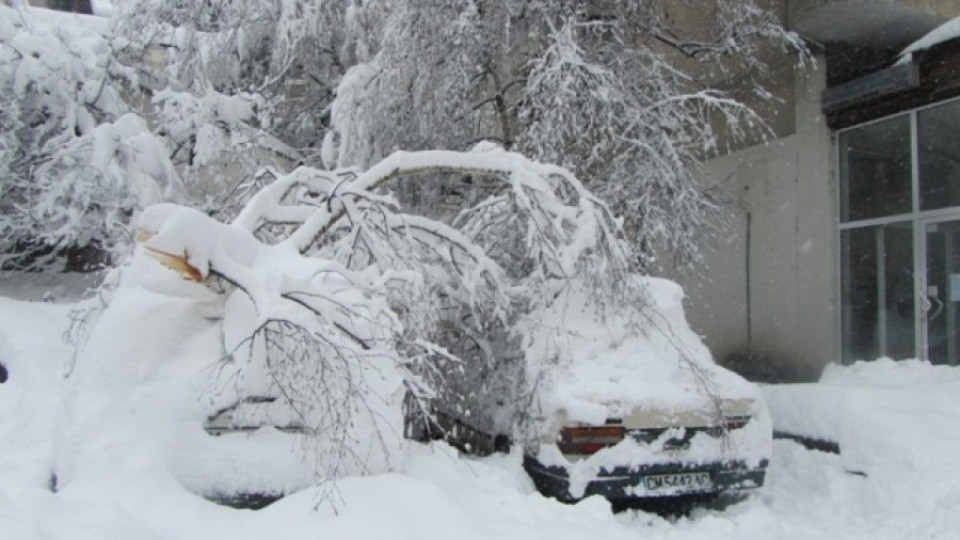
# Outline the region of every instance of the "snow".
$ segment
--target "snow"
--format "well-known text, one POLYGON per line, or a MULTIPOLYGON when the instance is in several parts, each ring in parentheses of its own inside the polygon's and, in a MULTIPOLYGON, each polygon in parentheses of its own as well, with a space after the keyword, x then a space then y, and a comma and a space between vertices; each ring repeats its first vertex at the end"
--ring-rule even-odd
POLYGON ((907 510, 930 516, 936 527, 960 524, 960 514, 947 511, 947 505, 960 501, 960 476, 955 472, 956 454, 960 444, 960 399, 960 369, 948 366, 936 366, 917 360, 896 361, 884 358, 868 362, 859 362, 847 367, 828 366, 819 383, 765 387, 764 391, 778 429, 788 433, 837 443, 841 449, 837 460, 843 469, 865 475, 878 491, 867 495, 881 515, 898 516, 907 510))
POLYGON ((644 312, 638 311, 634 316, 647 318, 645 335, 632 335, 629 325, 620 324, 616 317, 603 317, 600 307, 591 303, 586 290, 573 290, 573 284, 563 290, 542 320, 534 322, 540 329, 534 332, 535 338, 527 352, 528 356, 555 357, 554 361, 570 366, 558 371, 561 380, 552 381, 556 403, 545 405, 545 412, 564 410, 571 420, 601 425, 608 417, 621 418, 640 401, 647 407, 673 411, 681 411, 708 399, 700 389, 721 396, 759 398, 754 386, 732 373, 715 365, 709 351, 687 325, 682 306, 683 292, 677 284, 664 279, 642 278, 641 290, 646 291, 649 304, 644 312), (573 361, 589 357, 589 362, 573 361))
MULTIPOLYGON (((137 403, 159 410, 171 404, 151 402, 150 395, 193 360, 189 357, 176 359, 171 366, 146 369, 133 358, 116 359, 113 369, 136 371, 142 383, 136 389, 109 388, 107 395, 86 396, 77 407, 92 407, 91 401, 114 401, 119 407, 108 415, 108 428, 90 434, 115 461, 96 456, 98 473, 65 480, 58 493, 48 489, 59 407, 66 390, 60 373, 70 351, 61 341, 71 304, 29 302, 0 298, 0 360, 10 369, 10 379, 0 386, 0 528, 10 540, 135 538, 165 540, 200 538, 237 540, 276 537, 295 540, 318 537, 362 539, 373 538, 450 539, 525 538, 558 540, 587 537, 684 539, 846 539, 959 538, 960 476, 956 469, 959 370, 920 363, 883 361, 828 369, 821 384, 765 388, 775 419, 781 419, 793 401, 776 399, 782 389, 811 404, 830 394, 846 395, 846 409, 807 410, 825 427, 837 416, 859 424, 858 430, 842 431, 842 455, 806 450, 791 441, 775 441, 767 484, 758 494, 724 509, 700 508, 687 517, 672 520, 636 510, 614 515, 604 500, 592 497, 576 505, 564 505, 536 494, 521 470, 518 453, 481 459, 466 458, 441 443, 408 446, 395 473, 343 479, 334 489, 307 488, 257 512, 220 507, 192 494, 157 461, 165 451, 188 446, 193 436, 160 424, 141 425, 142 440, 118 438, 122 430, 109 427, 125 420, 124 406, 137 403), (853 458, 867 476, 847 472, 853 458)), ((161 339, 172 323, 204 325, 204 313, 185 308, 183 299, 121 291, 119 300, 141 310, 180 309, 188 318, 173 318, 159 326, 147 325, 118 340, 143 341, 143 348, 179 346, 161 339)), ((212 456, 200 452, 191 455, 196 464, 213 465, 212 456)), ((4 294, 19 284, 0 282, 4 294)), ((175 405, 184 413, 190 413, 186 402, 175 405)), ((86 436, 75 432, 65 438, 86 436)))
POLYGON ((912 55, 915 52, 927 49, 944 42, 960 37, 960 16, 946 22, 936 28, 908 46, 901 51, 898 63, 906 63, 911 61, 912 55))
POLYGON ((94 10, 97 15, 87 15, 43 8, 29 7, 27 11, 31 21, 39 22, 49 29, 59 32, 68 32, 78 34, 91 32, 103 36, 108 34, 110 24, 104 9, 109 2, 99 0, 94 2, 94 10))
POLYGON ((92 0, 92 6, 94 15, 106 18, 109 18, 114 14, 115 8, 113 0, 92 0))
POLYGON ((52 453, 50 428, 56 420, 63 362, 70 352, 58 334, 66 329, 65 320, 70 306, 45 303, 23 303, 0 296, 0 362, 8 369, 9 383, 0 386, 0 447, 0 484, 41 487, 46 486, 51 468, 52 453))
POLYGON ((144 208, 152 204, 171 199, 182 188, 179 177, 173 165, 165 156, 165 150, 159 140, 151 134, 146 121, 135 114, 129 113, 118 118, 115 122, 102 124, 94 128, 92 134, 92 148, 89 166, 107 175, 112 166, 122 170, 114 170, 110 177, 124 178, 129 183, 133 196, 137 199, 138 208, 144 208), (114 159, 117 155, 124 156, 118 164, 114 159), (160 180, 167 185, 162 186, 160 180))

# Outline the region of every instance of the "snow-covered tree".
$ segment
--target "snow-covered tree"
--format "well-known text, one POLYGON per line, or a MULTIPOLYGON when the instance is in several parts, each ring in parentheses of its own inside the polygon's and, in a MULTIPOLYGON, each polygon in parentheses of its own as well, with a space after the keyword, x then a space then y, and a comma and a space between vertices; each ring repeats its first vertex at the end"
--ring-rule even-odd
MULTIPOLYGON (((620 213, 646 264, 663 247, 685 260, 696 260, 699 237, 713 226, 722 209, 709 182, 701 182, 698 163, 724 144, 764 127, 750 108, 716 89, 725 79, 736 78, 742 91, 763 92, 756 80, 771 46, 804 55, 802 43, 752 0, 715 0, 709 3, 546 0, 330 1, 136 0, 117 4, 109 38, 60 28, 49 37, 15 10, 4 8, 2 137, 4 192, 17 223, 6 222, 4 252, 20 253, 33 244, 50 253, 88 241, 111 245, 123 234, 118 228, 146 199, 119 180, 101 181, 90 166, 80 173, 68 155, 93 149, 91 142, 72 141, 133 111, 144 118, 182 180, 177 188, 166 164, 147 171, 161 189, 209 213, 230 217, 257 186, 264 185, 264 166, 283 170, 298 164, 366 167, 398 149, 446 148, 464 150, 484 139, 573 170, 620 213), (88 217, 82 235, 70 220, 51 219, 38 206, 74 208, 73 215, 88 217), (70 170, 71 188, 51 177, 70 170), (104 207, 121 209, 109 216, 99 212, 104 207)), ((468 175, 456 182, 434 179, 407 183, 397 191, 404 200, 445 213, 483 199, 503 186, 468 175)), ((123 148, 142 156, 144 142, 116 145, 120 171, 133 159, 123 148)))
POLYGON ((143 2, 120 3, 111 29, 105 20, 50 14, 21 5, 16 9, 5 7, 0 25, 0 83, 3 121, 0 125, 0 193, 4 210, 1 220, 3 268, 60 268, 65 254, 85 249, 103 257, 133 239, 127 228, 132 217, 145 206, 164 200, 177 200, 214 214, 231 215, 263 179, 256 173, 265 166, 294 164, 309 158, 322 137, 332 76, 320 72, 333 63, 316 60, 326 55, 313 26, 325 12, 311 2, 143 2))
MULTIPOLYGON (((221 383, 213 393, 217 400, 252 394, 273 396, 292 410, 317 445, 315 454, 326 479, 364 471, 369 455, 395 451, 402 418, 399 397, 407 394, 408 416, 431 421, 430 399, 451 399, 454 378, 474 378, 503 354, 503 347, 518 347, 526 318, 536 321, 565 283, 575 280, 594 288, 597 306, 639 306, 643 297, 630 272, 632 258, 611 211, 566 170, 492 148, 470 153, 440 151, 394 154, 366 171, 328 172, 302 166, 259 191, 229 225, 193 209, 169 204, 149 207, 138 221, 139 248, 131 272, 151 258, 222 295, 224 361, 214 372, 221 383), (409 213, 389 194, 390 185, 401 179, 445 175, 454 180, 469 173, 504 184, 504 191, 463 212, 451 225, 409 213)), ((508 402, 517 421, 532 401, 536 385, 519 380, 508 402)), ((490 393, 488 402, 504 396, 490 393)))
POLYGON ((170 198, 178 191, 180 180, 160 142, 153 137, 145 121, 131 113, 121 94, 125 71, 111 61, 108 43, 95 29, 37 20, 22 6, 16 9, 0 5, 0 182, 0 265, 4 268, 43 268, 62 259, 64 252, 93 246, 106 254, 133 241, 128 229, 131 216, 144 206, 170 198))
POLYGON ((330 19, 341 14, 336 2, 222 0, 169 2, 153 0, 137 0, 119 4, 114 19, 115 46, 121 63, 141 68, 141 86, 148 88, 158 113, 153 119, 156 132, 167 141, 173 161, 188 176, 206 188, 210 210, 224 201, 216 199, 240 181, 250 181, 261 166, 271 164, 319 163, 319 148, 329 120, 328 106, 340 74, 339 57, 334 52, 338 25, 330 19))
MULTIPOLYGON (((785 30, 774 15, 750 0, 717 0, 710 2, 625 2, 554 0, 444 0, 433 2, 375 0, 353 9, 352 16, 382 22, 373 42, 366 33, 352 37, 371 55, 349 70, 341 82, 333 111, 336 133, 329 135, 341 165, 367 165, 396 150, 441 147, 465 150, 480 140, 494 140, 507 147, 572 169, 617 210, 648 265, 657 248, 664 248, 686 262, 696 261, 701 236, 716 225, 723 208, 709 181, 704 182, 698 164, 725 143, 764 131, 763 122, 748 106, 717 89, 725 75, 749 93, 764 93, 757 76, 765 70, 766 49, 775 48, 803 58, 807 51, 798 36, 785 30)), ((425 194, 413 193, 414 200, 443 193, 433 188, 425 194)))

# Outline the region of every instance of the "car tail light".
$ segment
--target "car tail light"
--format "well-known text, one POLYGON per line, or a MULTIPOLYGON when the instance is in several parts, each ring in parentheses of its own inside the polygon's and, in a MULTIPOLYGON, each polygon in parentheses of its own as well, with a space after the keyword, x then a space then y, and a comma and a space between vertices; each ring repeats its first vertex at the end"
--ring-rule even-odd
POLYGON ((595 427, 568 427, 561 430, 558 447, 562 453, 587 455, 595 453, 602 449, 619 443, 624 437, 626 432, 624 426, 599 426, 595 427))
POLYGON ((735 416, 724 416, 724 426, 726 430, 733 430, 742 428, 750 421, 751 417, 748 415, 739 415, 735 416))

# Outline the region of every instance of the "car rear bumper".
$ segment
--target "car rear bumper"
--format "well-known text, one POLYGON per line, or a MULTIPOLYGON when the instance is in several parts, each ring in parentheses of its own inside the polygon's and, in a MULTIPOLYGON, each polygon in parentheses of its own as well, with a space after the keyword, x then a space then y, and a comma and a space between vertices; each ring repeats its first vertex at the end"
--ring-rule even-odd
POLYGON ((524 456, 524 467, 539 491, 548 496, 570 502, 594 495, 599 495, 611 500, 620 500, 650 498, 668 496, 740 492, 761 487, 764 482, 768 460, 762 460, 757 467, 751 467, 741 461, 716 462, 701 464, 668 463, 647 465, 636 468, 623 467, 600 471, 595 479, 589 482, 580 496, 571 496, 569 475, 563 466, 545 466, 532 456, 524 456), (709 473, 710 482, 708 487, 696 486, 676 487, 660 492, 645 488, 647 478, 662 475, 686 474, 684 473, 709 473))

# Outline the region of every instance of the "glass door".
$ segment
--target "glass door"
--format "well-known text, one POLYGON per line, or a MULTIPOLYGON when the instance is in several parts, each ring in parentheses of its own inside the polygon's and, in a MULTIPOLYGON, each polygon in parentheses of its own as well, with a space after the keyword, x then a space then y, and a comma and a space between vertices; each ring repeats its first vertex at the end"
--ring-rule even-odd
POLYGON ((956 142, 960 119, 960 98, 843 130, 837 136, 839 190, 841 359, 845 363, 882 357, 897 359, 922 358, 936 364, 960 365, 960 146, 956 142))
POLYGON ((866 227, 860 227, 842 231, 841 239, 842 277, 842 329, 844 337, 842 360, 846 365, 858 360, 870 360, 880 357, 903 359, 916 357, 916 323, 914 267, 913 226, 911 221, 901 221, 866 227))
POLYGON ((920 316, 922 321, 926 358, 933 364, 959 365, 960 361, 960 333, 957 328, 960 323, 960 220, 929 222, 925 223, 925 295, 921 294, 920 316))

